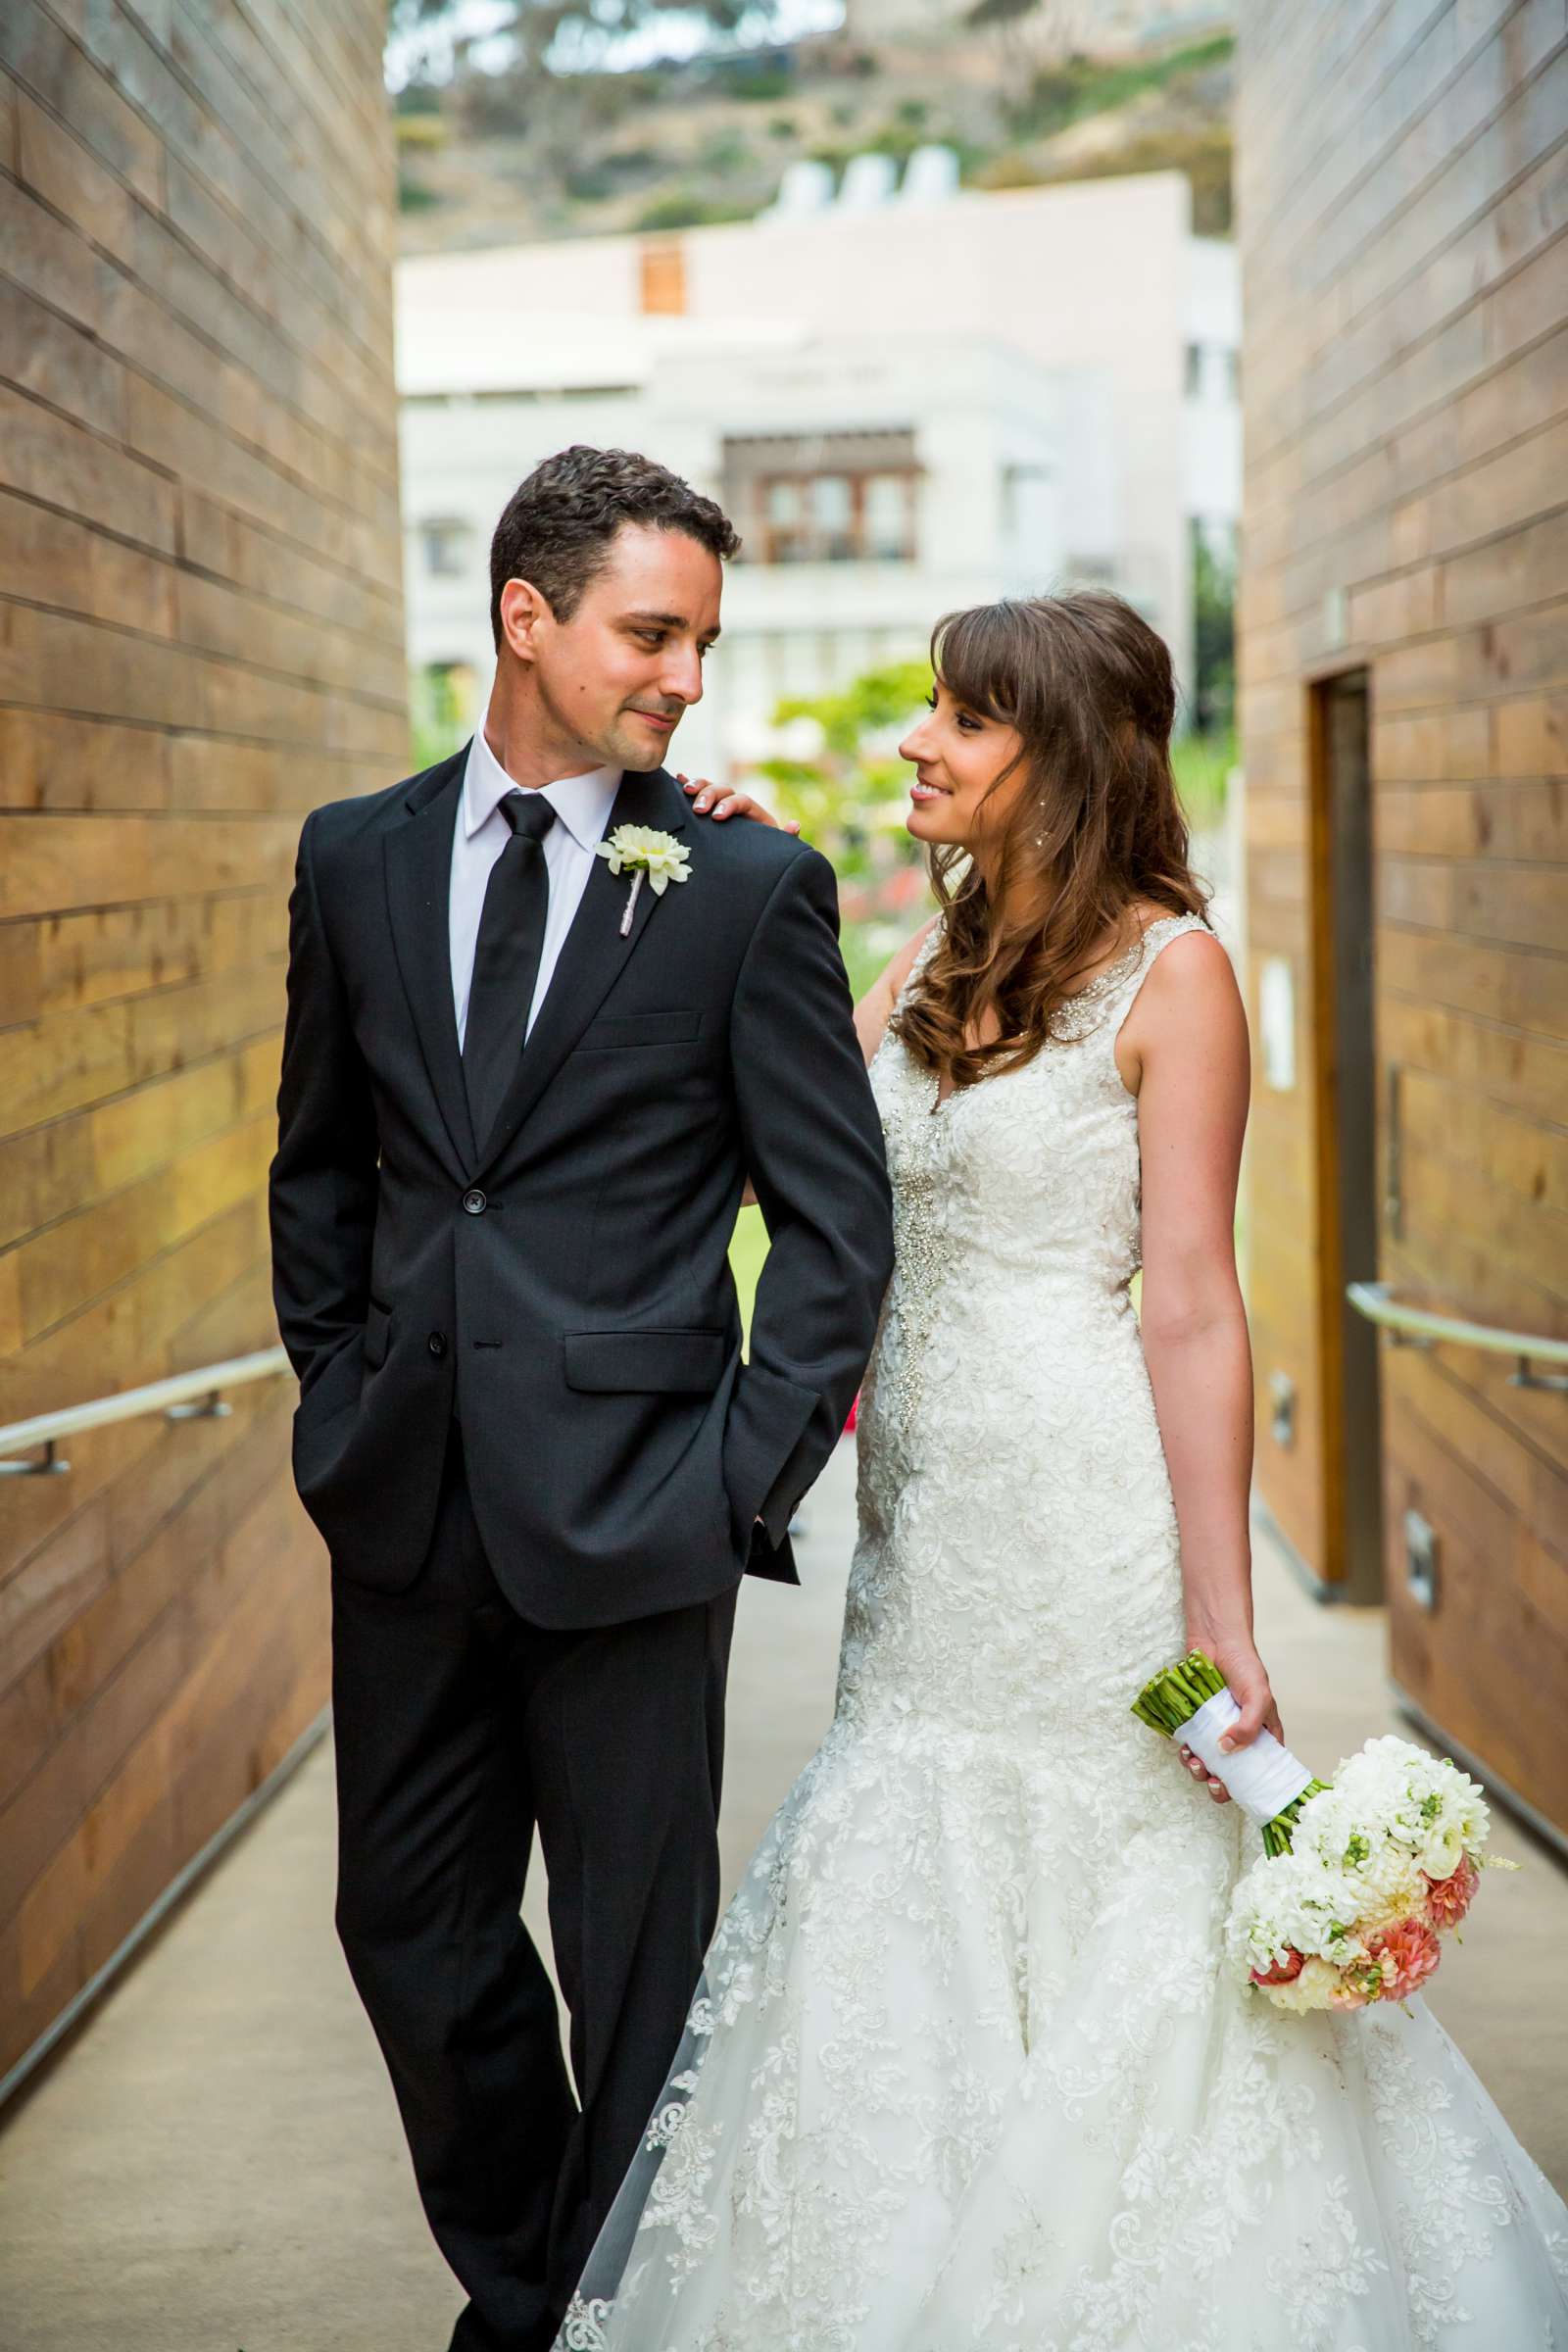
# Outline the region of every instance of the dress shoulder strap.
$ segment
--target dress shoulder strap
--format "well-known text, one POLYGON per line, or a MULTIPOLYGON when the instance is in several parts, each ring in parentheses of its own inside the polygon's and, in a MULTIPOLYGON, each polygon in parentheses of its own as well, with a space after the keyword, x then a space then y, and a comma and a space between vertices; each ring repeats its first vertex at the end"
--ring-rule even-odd
POLYGON ((1146 926, 1142 936, 1142 956, 1138 976, 1144 977, 1154 959, 1173 939, 1194 932, 1206 933, 1213 937, 1212 928, 1203 915, 1194 914, 1160 916, 1146 926))
POLYGON ((1160 954, 1174 939, 1195 932, 1216 937, 1205 917, 1194 914, 1160 916, 1146 926, 1140 939, 1123 961, 1126 969, 1117 968, 1116 983, 1112 991, 1112 1017, 1106 1025, 1113 1039, 1120 1029, 1137 997, 1160 954))

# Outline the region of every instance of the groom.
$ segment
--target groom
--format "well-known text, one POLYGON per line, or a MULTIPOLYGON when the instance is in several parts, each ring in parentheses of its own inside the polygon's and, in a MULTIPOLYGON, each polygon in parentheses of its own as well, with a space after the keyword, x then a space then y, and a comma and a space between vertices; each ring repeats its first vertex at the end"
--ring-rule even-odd
POLYGON ((722 562, 738 544, 719 507, 645 457, 575 447, 538 466, 506 507, 490 553, 496 677, 484 722, 459 754, 391 790, 316 808, 300 837, 270 1205, 278 1325, 301 1383, 292 1452, 299 1493, 331 1550, 341 1940, 390 2069, 431 2230, 469 2296, 451 2352, 543 2352, 663 2082, 715 1917, 724 1681, 736 1589, 744 1571, 795 1581, 786 1525, 847 1418, 892 1263, 889 1202, 878 1123, 853 1030, 830 867, 792 837, 758 825, 697 826, 661 761, 718 634, 722 562), (745 1362, 726 1248, 748 1173, 772 1237, 745 1362), (517 1915, 536 1829, 548 1871, 554 1959, 570 2015, 571 2090, 547 1973, 517 1915), (628 825, 666 836, 653 870, 613 872, 596 846, 628 825))

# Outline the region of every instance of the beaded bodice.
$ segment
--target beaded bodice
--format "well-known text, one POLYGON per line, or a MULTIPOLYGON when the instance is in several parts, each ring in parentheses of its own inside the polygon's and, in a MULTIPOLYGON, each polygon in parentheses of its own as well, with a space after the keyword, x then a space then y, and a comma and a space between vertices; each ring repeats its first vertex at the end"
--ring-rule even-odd
MULTIPOLYGON (((895 1432, 906 1438, 920 1412, 926 1360, 944 1325, 956 1333, 976 1317, 1004 1345, 1006 1324, 1035 1329, 1052 1296, 1051 1327, 1126 1313, 1127 1287, 1141 1260, 1137 1103, 1122 1081, 1113 1055, 1116 1036, 1151 961, 1172 938, 1204 925, 1195 916, 1158 918, 1124 955, 1098 973, 1058 1016, 1057 1032, 1031 1062, 937 1100, 937 1082, 890 1030, 872 1064, 872 1082, 885 1133, 896 1224, 896 1268, 884 1312, 873 1377, 895 1432)), ((934 930, 915 961, 905 994, 936 948, 934 930)))
MULTIPOLYGON (((1116 1036, 1148 966, 1171 938, 1205 927, 1197 916, 1153 921, 1126 953, 1097 974, 1058 1015, 1056 1032, 1032 1062, 959 1090, 938 1104, 936 1081, 891 1032, 884 1037, 871 1071, 884 1128, 896 1207, 907 1244, 928 1268, 934 1252, 973 1251, 1016 1271, 1050 1271, 1090 1281, 1124 1285, 1139 1264, 1137 1104, 1122 1081, 1113 1056, 1116 1036)), ((901 1255, 894 1282, 902 1289, 923 1280, 921 1265, 901 1255)), ((905 994, 935 949, 934 931, 917 959, 905 994)))

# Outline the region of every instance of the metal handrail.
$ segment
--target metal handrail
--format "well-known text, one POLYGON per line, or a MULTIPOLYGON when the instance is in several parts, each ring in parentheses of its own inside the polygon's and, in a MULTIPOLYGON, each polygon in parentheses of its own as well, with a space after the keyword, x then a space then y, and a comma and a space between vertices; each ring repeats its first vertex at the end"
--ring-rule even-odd
POLYGON ((41 1414, 0 1428, 0 1456, 10 1456, 40 1446, 45 1449, 41 1460, 23 1462, 0 1460, 0 1475, 62 1475, 71 1465, 56 1455, 56 1446, 64 1437, 160 1410, 172 1420, 227 1416, 231 1408, 221 1400, 220 1392, 290 1371, 289 1357, 281 1345, 217 1363, 76 1405, 41 1414))
POLYGON ((1429 1348, 1446 1343, 1517 1357, 1518 1365, 1510 1385, 1568 1393, 1568 1377, 1532 1372, 1532 1360, 1568 1366, 1568 1340, 1517 1332, 1404 1304, 1394 1296, 1393 1286, 1385 1282, 1353 1282, 1347 1286, 1347 1299, 1364 1318, 1389 1331, 1396 1344, 1429 1348))

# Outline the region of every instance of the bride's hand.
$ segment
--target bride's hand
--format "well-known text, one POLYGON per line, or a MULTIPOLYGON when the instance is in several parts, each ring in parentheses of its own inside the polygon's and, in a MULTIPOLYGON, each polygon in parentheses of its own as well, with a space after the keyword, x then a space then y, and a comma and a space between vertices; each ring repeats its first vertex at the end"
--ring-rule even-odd
MULTIPOLYGON (((1190 1636, 1189 1646, 1200 1647, 1214 1660, 1242 1712, 1222 1743, 1228 1750, 1249 1746, 1261 1729, 1267 1729, 1284 1744, 1283 1728, 1265 1669, 1254 1645, 1249 1639, 1218 1640, 1212 1637, 1190 1636)), ((1179 1753, 1197 1781, 1206 1782, 1207 1792, 1217 1804, 1231 1801, 1221 1782, 1208 1777, 1206 1765, 1183 1743, 1179 1753)))
POLYGON ((703 779, 691 780, 677 770, 676 778, 688 796, 694 796, 693 805, 699 812, 711 815, 716 822, 738 815, 798 836, 801 830, 799 821, 786 821, 780 827, 780 820, 756 798, 733 787, 716 785, 703 779))

